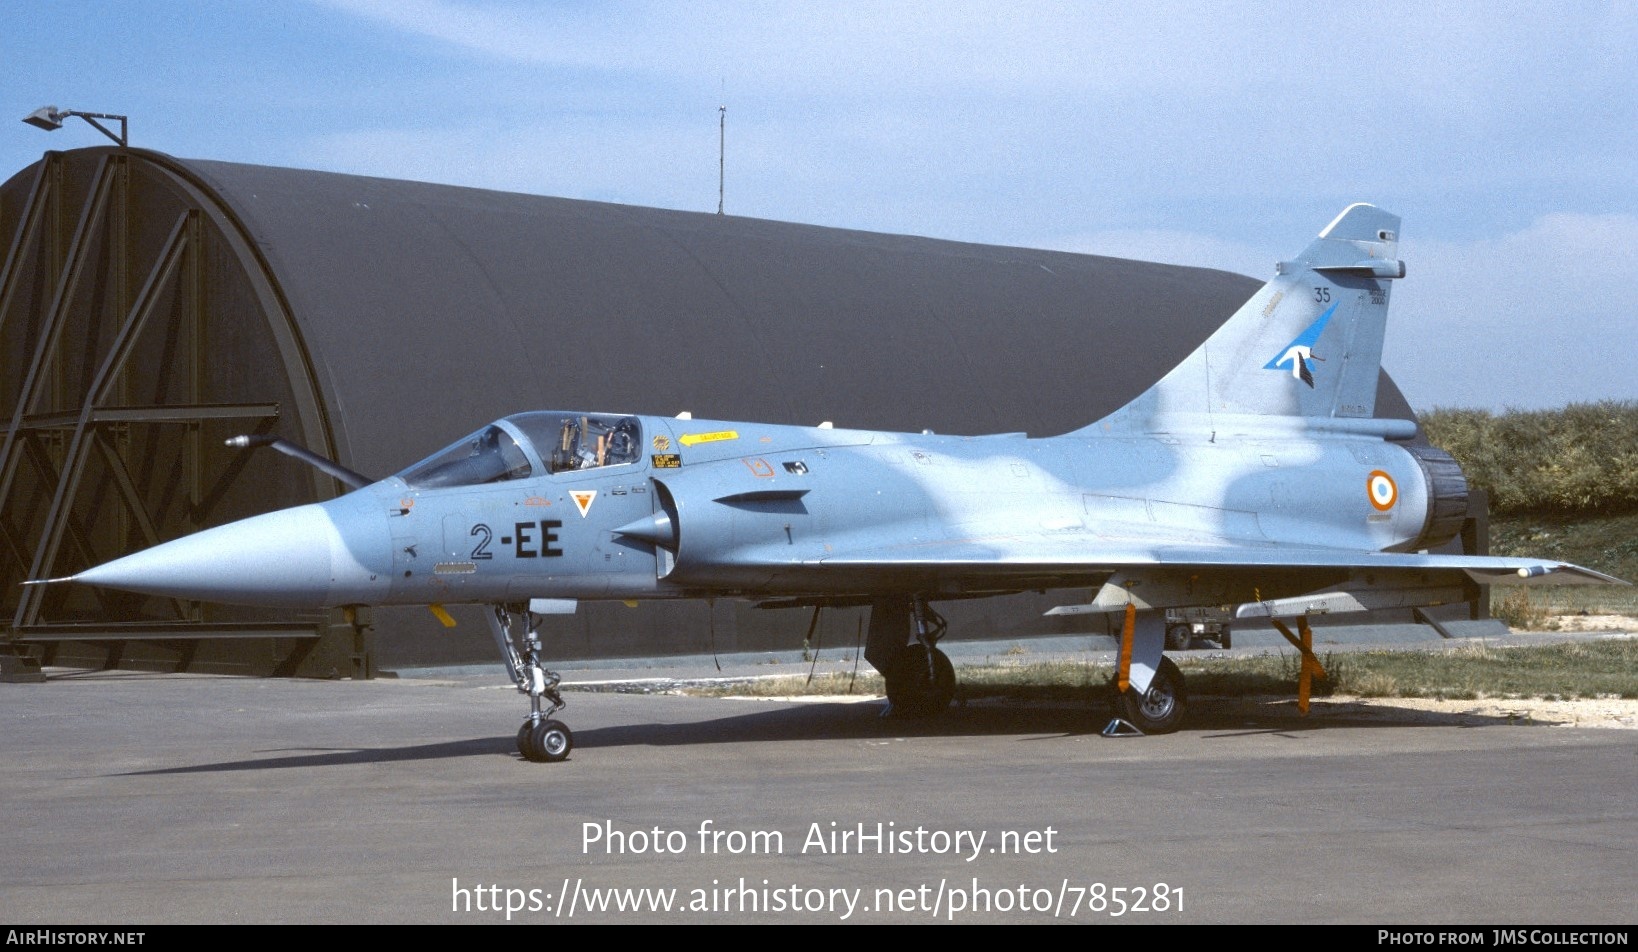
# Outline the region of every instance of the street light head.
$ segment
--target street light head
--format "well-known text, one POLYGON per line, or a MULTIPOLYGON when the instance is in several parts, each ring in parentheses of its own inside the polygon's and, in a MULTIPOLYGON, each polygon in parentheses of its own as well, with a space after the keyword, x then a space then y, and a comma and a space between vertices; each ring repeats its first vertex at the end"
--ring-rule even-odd
POLYGON ((26 123, 47 131, 53 131, 62 127, 63 120, 68 117, 79 117, 123 148, 127 146, 127 116, 111 114, 84 112, 76 110, 61 110, 54 106, 44 106, 22 119, 26 123), (98 121, 100 119, 117 120, 119 124, 119 133, 115 132, 98 121))
POLYGON ((47 105, 24 117, 22 121, 43 130, 52 131, 61 128, 63 115, 55 106, 47 105))

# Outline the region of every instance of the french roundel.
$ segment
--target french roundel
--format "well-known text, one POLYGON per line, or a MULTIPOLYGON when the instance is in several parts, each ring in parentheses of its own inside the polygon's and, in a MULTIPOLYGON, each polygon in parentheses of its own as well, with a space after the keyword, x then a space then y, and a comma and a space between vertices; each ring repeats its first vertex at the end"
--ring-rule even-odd
POLYGON ((1391 509, 1397 501, 1398 494, 1397 485, 1389 474, 1380 470, 1370 472, 1367 482, 1367 488, 1368 496, 1372 506, 1379 511, 1386 511, 1391 509))

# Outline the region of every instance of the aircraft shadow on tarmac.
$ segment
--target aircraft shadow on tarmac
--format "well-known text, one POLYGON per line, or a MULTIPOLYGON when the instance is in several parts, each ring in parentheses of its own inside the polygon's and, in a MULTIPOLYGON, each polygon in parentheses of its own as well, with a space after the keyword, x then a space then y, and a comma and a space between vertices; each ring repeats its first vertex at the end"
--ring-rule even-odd
MULTIPOLYGON (((1103 705, 1018 706, 994 700, 955 707, 940 717, 919 719, 882 717, 882 705, 867 703, 765 703, 764 710, 680 723, 646 723, 586 729, 576 734, 576 751, 585 752, 601 748, 917 738, 1013 736, 1022 743, 1099 735, 1111 717, 1103 705)), ((1296 736, 1317 731, 1366 728, 1519 726, 1517 718, 1466 713, 1441 713, 1393 707, 1391 702, 1358 703, 1317 700, 1309 716, 1299 715, 1292 699, 1246 699, 1202 698, 1192 703, 1189 726, 1169 737, 1110 738, 1135 743, 1175 744, 1179 740, 1225 741, 1252 735, 1296 736)), ((522 760, 510 735, 395 747, 267 749, 254 759, 125 772, 118 776, 146 776, 235 771, 294 769, 491 756, 522 760)))

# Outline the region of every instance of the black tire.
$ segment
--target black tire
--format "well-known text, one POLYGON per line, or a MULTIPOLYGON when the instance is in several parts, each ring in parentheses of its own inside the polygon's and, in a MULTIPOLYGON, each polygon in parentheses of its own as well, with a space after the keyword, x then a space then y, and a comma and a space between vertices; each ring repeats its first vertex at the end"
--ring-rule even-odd
POLYGON ((526 758, 529 758, 529 736, 534 723, 532 720, 526 720, 520 727, 516 736, 516 743, 518 751, 526 758))
POLYGON ((1174 651, 1186 650, 1190 647, 1192 640, 1192 630, 1188 624, 1173 624, 1166 627, 1164 644, 1165 650, 1174 651))
POLYGON ((567 758, 573 747, 573 736, 568 727, 558 720, 548 719, 535 724, 528 732, 527 742, 522 748, 524 757, 533 762, 558 762, 567 758))
POLYGON ((952 663, 944 653, 935 648, 931 649, 933 666, 929 670, 927 648, 919 644, 909 644, 902 649, 891 671, 884 673, 891 712, 896 716, 915 717, 928 717, 939 713, 949 706, 954 697, 956 681, 952 663))
POLYGON ((1117 694, 1116 707, 1120 716, 1137 727, 1145 734, 1164 734, 1174 732, 1180 727, 1186 712, 1186 694, 1183 676, 1171 659, 1163 658, 1147 692, 1141 697, 1131 688, 1117 694))

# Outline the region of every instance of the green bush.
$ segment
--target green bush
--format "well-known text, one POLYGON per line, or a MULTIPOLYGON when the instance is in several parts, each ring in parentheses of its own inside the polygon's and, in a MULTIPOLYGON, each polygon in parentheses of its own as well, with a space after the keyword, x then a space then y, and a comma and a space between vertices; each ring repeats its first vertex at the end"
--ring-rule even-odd
POLYGON ((1638 402, 1575 403, 1558 410, 1526 411, 1510 410, 1499 414, 1486 410, 1441 408, 1419 415, 1427 439, 1449 452, 1462 467, 1471 486, 1488 491, 1492 513, 1613 514, 1638 510, 1638 402))

